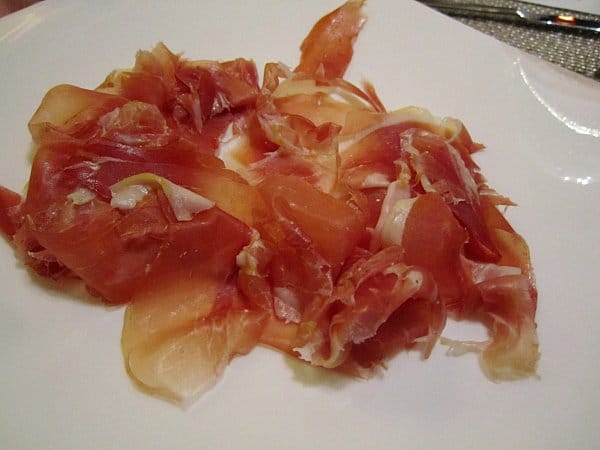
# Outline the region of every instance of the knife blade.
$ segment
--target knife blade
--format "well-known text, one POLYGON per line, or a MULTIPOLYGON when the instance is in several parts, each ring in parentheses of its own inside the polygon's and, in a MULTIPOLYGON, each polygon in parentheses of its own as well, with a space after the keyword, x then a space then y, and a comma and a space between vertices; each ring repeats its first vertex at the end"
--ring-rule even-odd
POLYGON ((473 3, 468 3, 452 2, 440 0, 420 0, 420 2, 449 15, 467 17, 479 17, 494 20, 510 21, 517 23, 564 30, 582 30, 590 32, 600 33, 600 20, 586 19, 568 13, 562 14, 538 14, 529 12, 523 8, 498 7, 473 3))

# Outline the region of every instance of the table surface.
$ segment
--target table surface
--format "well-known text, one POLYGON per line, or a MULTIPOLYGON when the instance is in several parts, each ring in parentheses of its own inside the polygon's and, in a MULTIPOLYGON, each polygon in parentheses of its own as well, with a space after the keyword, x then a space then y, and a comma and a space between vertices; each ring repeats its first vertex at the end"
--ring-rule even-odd
MULTIPOLYGON (((511 22, 490 20, 477 17, 454 17, 459 21, 520 49, 545 59, 588 77, 600 80, 600 33, 586 32, 581 32, 573 30, 559 31, 524 25, 511 22)), ((507 0, 446 0, 450 3, 467 3, 506 7, 524 8, 528 11, 543 14, 557 14, 571 11, 519 1, 507 0)), ((600 19, 598 15, 576 12, 572 13, 582 18, 600 19)))

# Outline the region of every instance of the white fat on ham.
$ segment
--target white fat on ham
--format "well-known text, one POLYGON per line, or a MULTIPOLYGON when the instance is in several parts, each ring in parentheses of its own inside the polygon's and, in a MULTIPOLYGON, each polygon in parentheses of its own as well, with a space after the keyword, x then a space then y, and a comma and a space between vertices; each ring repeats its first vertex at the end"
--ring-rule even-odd
POLYGON ((96 198, 95 193, 85 188, 80 187, 75 190, 67 196, 75 205, 83 205, 91 201, 96 198))
POLYGON ((441 336, 440 339, 440 344, 448 347, 446 354, 449 356, 462 356, 465 354, 470 353, 481 354, 486 347, 490 341, 488 340, 482 341, 466 340, 462 340, 452 339, 447 337, 441 336))
POLYGON ((219 145, 215 153, 216 156, 224 162, 226 168, 236 171, 243 168, 243 166, 236 156, 236 151, 238 151, 242 148, 244 141, 247 141, 247 137, 242 134, 234 134, 233 129, 233 124, 230 124, 219 139, 219 145))
POLYGON ((236 257, 236 265, 239 267, 240 271, 249 275, 255 276, 259 275, 258 268, 258 262, 255 255, 265 248, 264 244, 261 239, 260 233, 256 229, 252 229, 251 242, 246 246, 242 250, 236 257))
POLYGON ((246 133, 234 133, 234 125, 230 124, 222 135, 219 141, 219 145, 214 155, 222 160, 227 169, 234 171, 240 175, 251 184, 256 184, 260 182, 260 178, 253 173, 251 169, 251 165, 245 161, 248 156, 248 149, 252 148, 252 144, 246 133))
POLYGON ((372 172, 365 177, 360 183, 357 187, 360 189, 376 188, 385 187, 389 186, 390 182, 387 175, 379 172, 372 172))
POLYGON ((293 290, 286 287, 273 287, 274 303, 274 310, 277 317, 284 320, 287 323, 300 323, 301 319, 300 307, 302 303, 295 292, 293 290))
POLYGON ((459 136, 464 127, 463 123, 459 120, 451 117, 444 117, 441 121, 442 127, 446 130, 447 140, 451 142, 459 136))
POLYGON ((327 123, 333 123, 341 126, 345 124, 347 114, 354 111, 369 112, 374 112, 375 110, 368 97, 359 89, 350 84, 341 81, 329 83, 308 79, 288 79, 280 82, 273 92, 272 97, 279 111, 287 114, 298 115, 308 119, 317 126, 327 123))
POLYGON ((442 128, 442 121, 423 108, 410 106, 390 112, 384 114, 375 112, 371 113, 367 112, 358 112, 356 116, 352 113, 349 114, 349 119, 342 129, 339 140, 339 150, 341 154, 366 137, 376 131, 380 129, 408 122, 413 122, 427 125, 431 128, 441 132, 442 128))
POLYGON ((483 263, 475 262, 463 257, 463 264, 467 267, 471 274, 471 278, 476 285, 485 281, 506 276, 521 275, 522 271, 519 267, 511 266, 504 266, 491 263, 483 263))
POLYGON ((401 245, 405 222, 416 198, 410 198, 410 191, 409 187, 404 180, 398 180, 389 184, 382 206, 379 218, 375 228, 375 236, 383 246, 396 245, 401 245))
POLYGON ((110 188, 112 196, 110 205, 114 208, 127 210, 135 207, 137 203, 143 199, 153 188, 161 188, 167 198, 175 216, 178 221, 188 221, 192 219, 194 214, 212 208, 215 204, 211 201, 200 195, 194 192, 176 184, 164 178, 151 173, 141 173, 124 179, 113 185, 110 188))
POLYGON ((115 188, 111 187, 111 192, 112 196, 111 201, 111 207, 124 210, 133 209, 147 194, 151 192, 151 188, 144 184, 132 184, 130 185, 123 185, 115 188))
POLYGON ((303 95, 324 94, 328 96, 331 101, 344 104, 362 109, 367 108, 371 109, 370 105, 365 101, 350 91, 339 86, 319 85, 315 80, 309 79, 300 80, 288 79, 281 82, 272 94, 273 98, 282 98, 297 95, 303 95))

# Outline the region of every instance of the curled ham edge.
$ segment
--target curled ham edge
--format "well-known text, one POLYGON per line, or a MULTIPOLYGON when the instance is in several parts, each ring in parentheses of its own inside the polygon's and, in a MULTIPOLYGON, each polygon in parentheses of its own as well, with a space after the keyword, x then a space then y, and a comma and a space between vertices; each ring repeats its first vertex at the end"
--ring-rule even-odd
POLYGON ((191 220, 194 214, 212 208, 216 203, 194 192, 184 188, 164 178, 151 173, 141 173, 124 179, 112 185, 110 188, 112 196, 111 203, 112 207, 125 210, 134 208, 139 201, 143 199, 153 188, 161 188, 169 202, 175 216, 178 221, 187 221, 191 220))
MULTIPOLYGON (((529 315, 524 313, 517 324, 507 322, 503 317, 492 312, 482 311, 482 321, 487 324, 490 334, 488 339, 478 341, 474 340, 456 339, 442 335, 438 336, 440 344, 448 347, 446 354, 450 356, 461 356, 467 353, 474 353, 479 356, 480 365, 485 375, 492 381, 515 380, 535 375, 539 356, 539 344, 536 332, 536 324, 529 315), (495 358, 494 353, 499 345, 493 341, 500 335, 506 341, 503 345, 509 350, 504 358, 495 358)), ((373 241, 387 245, 401 245, 406 221, 417 198, 407 198, 405 182, 398 180, 389 185, 384 199, 380 216, 373 234, 373 241)), ((522 300, 528 304, 534 302, 530 293, 532 283, 528 274, 524 274, 520 267, 474 262, 461 255, 462 263, 470 274, 476 287, 492 283, 509 286, 510 291, 521 293, 522 300)), ((484 293, 484 303, 488 301, 484 293)))

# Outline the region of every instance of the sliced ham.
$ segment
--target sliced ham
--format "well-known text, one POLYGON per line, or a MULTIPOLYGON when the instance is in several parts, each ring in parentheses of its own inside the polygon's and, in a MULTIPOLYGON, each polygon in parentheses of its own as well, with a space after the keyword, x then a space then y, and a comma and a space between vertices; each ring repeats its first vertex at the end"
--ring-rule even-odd
POLYGON ((352 58, 353 44, 363 24, 362 1, 350 1, 318 21, 302 44, 300 62, 293 71, 281 63, 267 63, 261 85, 252 60, 192 61, 172 52, 163 44, 138 53, 133 68, 114 71, 94 90, 63 84, 49 90, 28 124, 36 150, 26 193, 22 196, 0 186, 0 230, 15 249, 16 256, 43 277, 80 279, 92 294, 108 304, 126 304, 122 349, 127 371, 140 387, 170 400, 187 405, 216 383, 233 357, 249 353, 257 344, 265 345, 317 366, 365 378, 379 371, 398 352, 418 347, 427 358, 438 340, 450 345, 450 354, 477 351, 484 373, 494 381, 534 376, 539 355, 535 318, 537 293, 527 245, 497 209, 514 203, 491 189, 471 155, 483 147, 473 141, 462 121, 437 118, 422 108, 408 107, 388 112, 369 82, 359 88, 342 78, 352 58), (477 343, 457 342, 441 336, 447 319, 479 321, 489 329, 489 340, 477 343))

